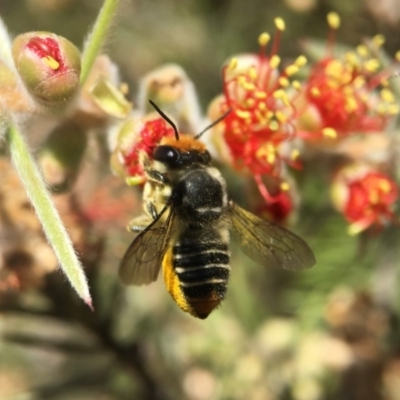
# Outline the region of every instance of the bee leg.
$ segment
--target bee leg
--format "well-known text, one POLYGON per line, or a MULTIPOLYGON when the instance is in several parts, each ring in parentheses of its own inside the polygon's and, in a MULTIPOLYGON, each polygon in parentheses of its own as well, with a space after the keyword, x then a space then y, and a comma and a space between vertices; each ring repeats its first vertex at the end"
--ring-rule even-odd
POLYGON ((152 219, 147 215, 142 215, 140 216, 135 218, 131 220, 128 224, 127 229, 132 232, 139 233, 145 229, 152 221, 152 219))
POLYGON ((157 218, 158 212, 157 214, 157 210, 155 206, 152 202, 148 202, 146 205, 148 212, 153 219, 153 220, 157 218))
POLYGON ((150 179, 158 183, 165 184, 170 182, 170 180, 163 174, 156 170, 151 169, 151 170, 146 171, 146 172, 150 179))

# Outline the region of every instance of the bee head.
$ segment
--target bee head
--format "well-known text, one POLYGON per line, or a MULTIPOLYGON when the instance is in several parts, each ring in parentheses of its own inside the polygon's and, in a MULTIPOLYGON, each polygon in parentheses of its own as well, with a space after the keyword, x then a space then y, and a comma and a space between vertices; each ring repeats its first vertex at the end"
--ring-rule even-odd
POLYGON ((194 137, 187 135, 180 135, 176 126, 172 120, 150 99, 149 102, 165 121, 169 123, 173 129, 175 134, 175 138, 165 137, 161 140, 161 144, 154 149, 153 156, 154 160, 158 161, 173 169, 178 168, 183 168, 196 164, 208 165, 211 161, 211 157, 204 144, 198 140, 205 132, 215 126, 227 116, 231 110, 229 110, 219 118, 194 137))
POLYGON ((153 159, 162 163, 171 169, 178 169, 187 167, 195 164, 208 165, 211 161, 211 157, 204 144, 196 139, 188 135, 181 135, 179 141, 174 140, 174 138, 168 137, 163 138, 160 145, 153 150, 153 159))

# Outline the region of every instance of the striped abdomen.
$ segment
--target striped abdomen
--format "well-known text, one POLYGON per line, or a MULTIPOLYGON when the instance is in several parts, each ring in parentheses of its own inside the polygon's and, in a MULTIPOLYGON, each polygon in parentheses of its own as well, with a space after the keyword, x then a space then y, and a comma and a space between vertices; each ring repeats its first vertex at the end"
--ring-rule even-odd
POLYGON ((170 249, 165 256, 163 264, 164 278, 168 290, 179 306, 185 311, 199 318, 203 319, 207 317, 213 309, 217 307, 224 298, 226 293, 230 270, 229 261, 228 244, 222 241, 218 232, 213 230, 206 235, 200 238, 192 236, 187 237, 183 234, 179 239, 170 249))

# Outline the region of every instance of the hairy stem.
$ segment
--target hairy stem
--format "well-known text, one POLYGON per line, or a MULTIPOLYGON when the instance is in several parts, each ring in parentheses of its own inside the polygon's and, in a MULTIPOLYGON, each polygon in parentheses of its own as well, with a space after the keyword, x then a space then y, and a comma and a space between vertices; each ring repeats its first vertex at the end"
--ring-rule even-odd
POLYGON ((119 2, 119 0, 105 0, 105 1, 92 30, 88 36, 83 52, 82 59, 82 66, 80 80, 82 85, 84 84, 89 74, 95 60, 104 42, 119 2))
POLYGON ((73 248, 73 246, 68 234, 52 201, 41 174, 30 153, 23 137, 15 125, 11 125, 8 130, 7 137, 12 161, 41 223, 46 236, 54 251, 57 257, 61 267, 71 284, 81 298, 91 307, 91 299, 87 282, 82 266, 73 248))

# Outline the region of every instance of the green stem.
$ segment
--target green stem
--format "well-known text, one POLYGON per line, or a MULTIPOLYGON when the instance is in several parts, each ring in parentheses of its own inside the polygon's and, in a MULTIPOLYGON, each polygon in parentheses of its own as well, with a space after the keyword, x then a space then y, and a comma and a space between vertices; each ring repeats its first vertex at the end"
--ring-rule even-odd
POLYGON ((92 308, 91 299, 87 282, 82 266, 73 248, 73 245, 47 190, 41 174, 28 149, 23 137, 15 125, 11 125, 8 131, 7 138, 12 161, 16 169, 39 218, 46 236, 54 251, 57 257, 61 267, 73 287, 81 298, 92 308))
POLYGON ((105 0, 102 9, 101 9, 94 26, 85 44, 82 57, 82 66, 80 80, 82 85, 84 84, 87 78, 95 60, 103 44, 107 34, 120 0, 105 0))

